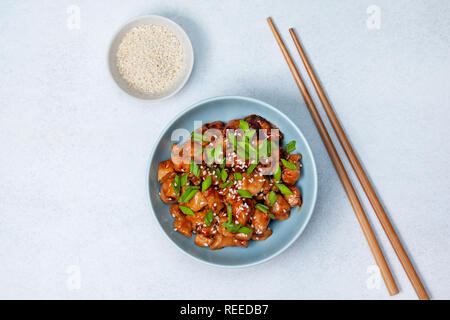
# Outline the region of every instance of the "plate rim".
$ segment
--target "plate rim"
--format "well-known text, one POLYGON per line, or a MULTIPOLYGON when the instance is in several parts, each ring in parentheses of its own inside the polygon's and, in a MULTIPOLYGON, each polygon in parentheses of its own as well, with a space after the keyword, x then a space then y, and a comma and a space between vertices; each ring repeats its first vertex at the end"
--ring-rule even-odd
POLYGON ((317 167, 314 155, 308 141, 305 137, 300 129, 286 114, 273 106, 265 102, 255 98, 235 95, 225 95, 223 96, 217 96, 203 99, 193 104, 179 112, 172 120, 167 123, 155 141, 151 151, 149 161, 147 167, 146 183, 147 195, 153 217, 162 233, 166 236, 175 247, 186 255, 197 261, 213 266, 229 269, 243 268, 257 265, 269 261, 282 253, 286 250, 298 239, 305 229, 309 222, 314 212, 317 200, 318 188, 318 180, 317 167), (303 225, 290 240, 274 253, 268 256, 253 262, 233 265, 227 265, 204 260, 188 252, 182 248, 173 240, 169 236, 163 228, 156 215, 151 198, 150 178, 151 168, 155 155, 156 149, 163 136, 171 125, 181 117, 190 111, 204 104, 220 100, 230 100, 228 99, 242 100, 260 104, 268 108, 277 113, 288 121, 298 132, 305 143, 306 149, 308 150, 311 157, 313 178, 315 181, 313 192, 312 202, 310 211, 303 225))

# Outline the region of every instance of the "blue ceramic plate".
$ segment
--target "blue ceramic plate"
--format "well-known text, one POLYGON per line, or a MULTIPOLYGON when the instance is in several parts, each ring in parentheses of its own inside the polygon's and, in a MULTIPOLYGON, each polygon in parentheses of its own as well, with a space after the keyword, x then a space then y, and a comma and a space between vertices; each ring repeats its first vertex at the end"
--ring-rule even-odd
POLYGON ((240 267, 254 265, 269 260, 282 252, 297 239, 304 229, 311 217, 315 205, 317 193, 317 174, 315 162, 310 148, 302 133, 288 117, 274 107, 256 99, 234 96, 226 96, 208 99, 195 104, 181 113, 166 127, 154 146, 152 153, 149 174, 149 192, 151 205, 156 219, 163 231, 174 244, 184 252, 195 259, 209 264, 226 267, 240 267), (180 142, 170 140, 175 129, 184 128, 190 132, 194 130, 194 121, 201 121, 206 123, 218 120, 225 122, 234 119, 242 118, 251 114, 258 114, 279 127, 284 136, 284 144, 295 139, 296 143, 296 152, 303 154, 301 177, 297 183, 297 187, 301 190, 303 201, 301 211, 296 207, 292 209, 290 218, 283 221, 273 221, 269 224, 274 233, 265 241, 249 241, 249 248, 235 247, 230 247, 214 251, 194 245, 193 237, 187 238, 173 229, 173 218, 169 213, 169 205, 162 202, 159 197, 160 184, 157 179, 158 164, 170 157, 171 144, 180 142))

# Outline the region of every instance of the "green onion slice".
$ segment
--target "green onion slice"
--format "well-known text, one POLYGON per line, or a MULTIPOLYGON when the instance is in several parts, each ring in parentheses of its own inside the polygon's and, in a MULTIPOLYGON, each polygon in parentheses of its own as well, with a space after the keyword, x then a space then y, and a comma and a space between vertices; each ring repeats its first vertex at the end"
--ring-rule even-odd
POLYGON ((255 208, 265 213, 267 213, 269 208, 266 206, 262 204, 258 203, 255 206, 255 208))
POLYGON ((225 182, 228 176, 228 174, 226 170, 225 169, 224 167, 221 172, 221 178, 223 182, 225 182))
POLYGON ((180 178, 177 174, 174 179, 174 182, 172 184, 174 191, 177 196, 180 196, 180 178))
POLYGON ((232 206, 229 204, 227 204, 227 208, 228 222, 231 223, 232 223, 232 206))
POLYGON ((248 169, 247 171, 247 175, 249 175, 250 177, 251 174, 257 166, 257 163, 253 163, 255 164, 251 164, 248 169))
POLYGON ((218 144, 214 149, 214 155, 216 164, 217 163, 222 163, 224 159, 223 154, 223 148, 222 144, 218 144))
POLYGON ((249 144, 249 142, 247 138, 245 141, 239 141, 238 144, 245 152, 250 152, 252 154, 256 154, 257 152, 255 148, 249 144))
POLYGON ((239 123, 239 128, 243 130, 244 132, 249 130, 249 125, 246 121, 242 120, 240 120, 239 123))
POLYGON ((180 181, 180 186, 182 187, 187 184, 188 180, 188 175, 190 174, 186 173, 182 175, 180 181))
POLYGON ((288 187, 281 183, 276 183, 276 185, 280 190, 280 192, 284 195, 290 195, 294 194, 292 192, 288 187))
POLYGON ((204 192, 211 186, 212 182, 212 177, 209 175, 202 183, 202 192, 204 192))
POLYGON ((184 213, 182 214, 188 215, 195 216, 195 214, 190 208, 183 206, 179 206, 180 210, 184 213))
POLYGON ((252 198, 252 197, 251 193, 247 190, 241 189, 243 190, 238 190, 238 192, 242 197, 247 198, 252 198))
POLYGON ((296 141, 294 140, 290 142, 286 145, 286 151, 289 153, 295 150, 296 148, 296 141))
POLYGON ((212 210, 210 208, 204 218, 204 223, 209 227, 214 218, 214 214, 212 210))
POLYGON ((252 232, 253 230, 251 228, 243 226, 244 227, 240 227, 238 231, 240 233, 248 234, 252 232))
POLYGON ((233 150, 236 151, 237 149, 237 137, 234 133, 230 132, 228 134, 228 140, 231 141, 232 147, 233 145, 233 150))
POLYGON ((190 186, 186 188, 185 191, 181 196, 178 201, 180 203, 185 203, 192 199, 199 189, 199 187, 197 186, 190 186))
POLYGON ((258 147, 258 155, 261 156, 267 156, 269 155, 268 148, 267 140, 265 140, 261 142, 258 147))
POLYGON ((200 175, 200 170, 199 166, 195 163, 194 159, 191 160, 190 168, 190 172, 191 172, 197 177, 201 176, 200 175))
POLYGON ((254 136, 256 132, 256 130, 255 129, 251 129, 249 130, 245 133, 245 137, 246 136, 250 139, 248 140, 252 140, 252 139, 254 136))
POLYGON ((215 149, 213 148, 206 148, 206 153, 207 159, 206 164, 209 166, 211 166, 215 159, 214 156, 215 149))
POLYGON ((296 166, 295 164, 284 159, 281 159, 281 161, 286 168, 294 170, 298 168, 296 166))
POLYGON ((201 146, 200 148, 196 148, 195 152, 194 150, 194 155, 198 155, 202 153, 203 151, 203 147, 201 146))
POLYGON ((238 232, 241 227, 241 224, 235 224, 231 222, 224 222, 226 223, 222 223, 222 224, 226 229, 229 232, 234 233, 238 232))
POLYGON ((245 160, 249 159, 249 155, 247 151, 240 148, 238 148, 236 152, 239 156, 241 158, 245 160))
POLYGON ((269 198, 268 196, 270 206, 273 206, 277 200, 277 196, 275 192, 273 191, 272 190, 269 194, 269 198))
POLYGON ((281 179, 281 173, 282 175, 281 169, 279 165, 280 164, 277 164, 277 168, 274 174, 274 178, 276 181, 280 181, 281 179))
POLYGON ((232 181, 228 181, 223 184, 218 187, 222 189, 230 187, 233 183, 232 181))
POLYGON ((209 140, 203 135, 197 132, 192 132, 192 139, 193 141, 202 142, 212 142, 209 140))
POLYGON ((217 180, 220 180, 221 178, 221 173, 219 169, 217 168, 214 169, 214 170, 217 180))

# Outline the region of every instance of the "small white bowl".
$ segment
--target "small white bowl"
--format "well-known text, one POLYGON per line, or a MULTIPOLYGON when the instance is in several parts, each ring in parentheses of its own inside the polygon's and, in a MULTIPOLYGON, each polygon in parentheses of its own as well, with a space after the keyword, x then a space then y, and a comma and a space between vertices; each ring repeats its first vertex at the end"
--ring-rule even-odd
POLYGON ((192 45, 189 38, 183 29, 178 24, 167 18, 155 15, 147 15, 134 18, 121 27, 113 39, 110 46, 108 57, 109 63, 109 67, 112 77, 121 89, 130 95, 137 98, 153 101, 160 101, 176 94, 186 83, 192 71, 194 60, 194 55, 192 45), (183 64, 177 76, 169 87, 163 92, 159 94, 152 94, 144 93, 131 87, 123 77, 119 73, 116 62, 116 56, 118 48, 124 36, 133 28, 144 24, 152 24, 162 26, 166 28, 174 34, 179 40, 183 50, 183 64))

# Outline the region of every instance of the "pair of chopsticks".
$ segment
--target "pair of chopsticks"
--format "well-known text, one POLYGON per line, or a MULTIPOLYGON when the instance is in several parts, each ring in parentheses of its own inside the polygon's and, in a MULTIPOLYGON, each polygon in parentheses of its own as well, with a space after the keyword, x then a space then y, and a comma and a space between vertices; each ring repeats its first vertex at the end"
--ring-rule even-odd
MULTIPOLYGON (((331 124, 346 155, 361 184, 363 189, 375 212, 419 299, 428 301, 429 297, 404 248, 378 198, 343 129, 321 86, 297 37, 294 30, 290 27, 289 31, 298 52, 331 124)), ((318 111, 300 75, 270 16, 267 21, 280 48, 307 106, 345 190, 355 213, 362 230, 371 250, 390 295, 396 295, 399 291, 374 233, 346 171, 318 111)))

